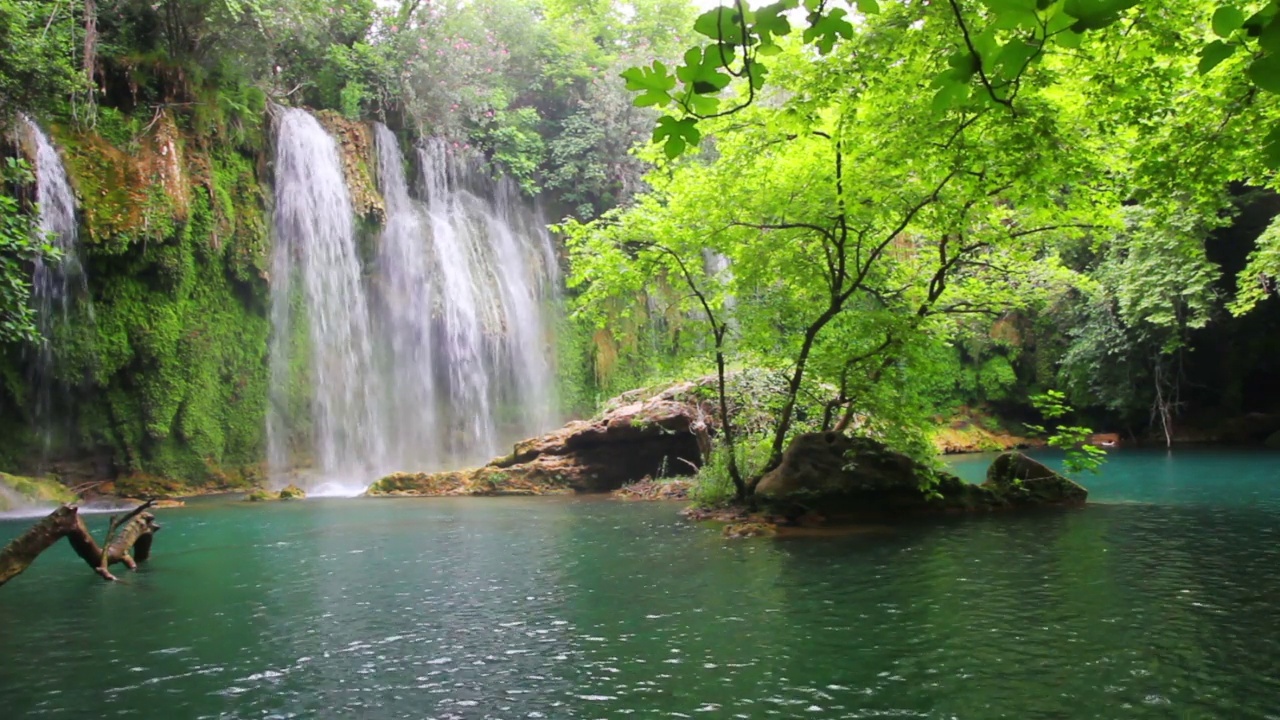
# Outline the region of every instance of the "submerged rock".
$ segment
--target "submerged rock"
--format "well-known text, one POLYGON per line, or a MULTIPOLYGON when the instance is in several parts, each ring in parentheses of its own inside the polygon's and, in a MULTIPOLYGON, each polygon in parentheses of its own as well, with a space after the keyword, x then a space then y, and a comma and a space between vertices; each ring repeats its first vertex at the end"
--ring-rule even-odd
POLYGON ((983 485, 969 484, 951 474, 934 470, 873 440, 830 432, 798 435, 787 450, 779 467, 767 474, 757 486, 757 496, 790 518, 815 513, 829 520, 894 517, 1038 507, 1067 507, 1083 505, 1087 497, 1087 490, 1019 452, 1003 453, 993 464, 983 485))
POLYGON ((642 501, 687 500, 692 484, 690 480, 678 478, 658 480, 647 478, 634 483, 628 484, 612 492, 614 497, 623 500, 642 501))
POLYGON ((282 500, 304 499, 306 496, 306 492, 301 488, 293 483, 280 490, 277 497, 282 500))
POLYGON ((573 491, 551 476, 535 473, 513 473, 488 465, 473 469, 432 473, 394 473, 384 477, 370 487, 365 493, 369 496, 523 496, 565 494, 573 491))

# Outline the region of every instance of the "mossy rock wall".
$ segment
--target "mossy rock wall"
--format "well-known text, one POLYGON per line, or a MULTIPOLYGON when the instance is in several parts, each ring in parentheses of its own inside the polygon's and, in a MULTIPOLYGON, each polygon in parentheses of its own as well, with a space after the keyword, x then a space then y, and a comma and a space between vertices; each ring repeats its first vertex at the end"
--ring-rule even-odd
POLYGON ((265 417, 268 392, 268 258, 270 238, 262 151, 247 150, 185 128, 183 119, 162 113, 151 122, 104 122, 91 133, 52 128, 80 203, 81 257, 87 283, 54 334, 55 374, 61 388, 52 395, 53 428, 39 416, 30 370, 31 352, 18 348, 0 360, 0 432, 5 435, 0 461, 30 466, 44 453, 46 461, 108 455, 115 474, 157 476, 195 485, 237 485, 262 462, 265 452, 265 417), (46 450, 33 428, 52 428, 52 443, 46 450))

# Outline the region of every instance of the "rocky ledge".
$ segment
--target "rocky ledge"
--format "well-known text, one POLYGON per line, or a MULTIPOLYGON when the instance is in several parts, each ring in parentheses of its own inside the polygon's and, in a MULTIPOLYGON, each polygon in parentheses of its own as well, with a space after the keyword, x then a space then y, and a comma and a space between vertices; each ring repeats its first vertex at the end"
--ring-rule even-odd
POLYGON ((711 414, 699 394, 700 382, 675 385, 645 399, 624 396, 596 419, 571 422, 559 430, 517 443, 512 453, 475 469, 432 473, 397 473, 381 478, 366 491, 371 496, 543 495, 576 492, 610 492, 645 479, 693 474, 699 465, 708 439, 711 414))

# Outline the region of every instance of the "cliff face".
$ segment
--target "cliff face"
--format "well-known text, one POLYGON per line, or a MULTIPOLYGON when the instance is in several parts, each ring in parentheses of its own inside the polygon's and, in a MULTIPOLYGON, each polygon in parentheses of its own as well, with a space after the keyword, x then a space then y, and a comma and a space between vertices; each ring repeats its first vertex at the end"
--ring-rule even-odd
MULTIPOLYGON (((80 461, 93 460, 92 470, 78 466, 86 475, 176 479, 189 485, 234 486, 254 479, 265 457, 265 420, 269 380, 270 152, 265 143, 233 143, 208 128, 193 130, 189 121, 162 111, 153 118, 105 117, 92 132, 51 128, 78 200, 83 288, 75 281, 69 315, 53 324, 53 384, 46 409, 40 409, 31 348, 11 348, 0 362, 0 467, 31 468, 43 463, 68 472, 80 461)), ((347 155, 343 165, 363 175, 356 181, 362 213, 380 220, 381 201, 370 173, 368 127, 347 123, 335 134, 347 155)))

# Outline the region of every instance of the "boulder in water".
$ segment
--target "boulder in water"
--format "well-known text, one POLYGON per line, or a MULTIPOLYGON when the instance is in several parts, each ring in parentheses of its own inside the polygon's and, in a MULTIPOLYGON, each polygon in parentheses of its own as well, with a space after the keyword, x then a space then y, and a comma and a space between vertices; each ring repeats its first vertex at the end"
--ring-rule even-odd
POLYGON ((1277 431, 1270 435, 1265 439, 1264 444, 1267 448, 1280 450, 1280 431, 1277 431))
POLYGON ((880 518, 1051 506, 1066 507, 1082 505, 1087 497, 1086 489, 1018 452, 1004 453, 996 459, 983 485, 969 484, 951 474, 932 469, 869 438, 850 437, 838 432, 798 434, 787 450, 780 465, 762 478, 756 490, 758 497, 791 518, 813 512, 830 520, 880 518))
POLYGON ((306 492, 301 488, 294 484, 290 484, 281 490, 278 495, 279 499, 283 500, 304 499, 306 496, 306 492))

